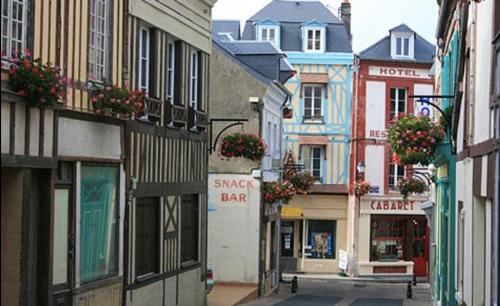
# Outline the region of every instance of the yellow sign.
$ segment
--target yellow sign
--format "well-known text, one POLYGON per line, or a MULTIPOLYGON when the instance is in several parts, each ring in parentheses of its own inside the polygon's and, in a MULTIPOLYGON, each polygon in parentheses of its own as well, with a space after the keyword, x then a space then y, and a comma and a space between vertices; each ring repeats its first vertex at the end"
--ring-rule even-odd
POLYGON ((281 217, 301 217, 303 212, 302 208, 294 207, 282 207, 281 213, 281 217))

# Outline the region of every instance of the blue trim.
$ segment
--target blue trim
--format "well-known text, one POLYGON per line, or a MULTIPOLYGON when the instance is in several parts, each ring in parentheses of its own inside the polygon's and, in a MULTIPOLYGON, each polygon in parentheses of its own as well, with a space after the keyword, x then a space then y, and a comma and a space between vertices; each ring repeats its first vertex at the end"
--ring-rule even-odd
POLYGON ((280 23, 272 19, 266 19, 259 21, 255 22, 256 27, 257 26, 264 25, 269 25, 280 26, 280 23))
MULTIPOLYGON (((354 54, 352 53, 327 52, 323 53, 315 53, 293 52, 285 52, 287 59, 290 64, 318 64, 325 65, 332 64, 345 65, 349 65, 353 64, 354 58, 354 54)), ((302 66, 300 71, 303 71, 302 66)))
POLYGON ((327 26, 328 25, 324 23, 315 19, 302 23, 303 28, 304 27, 322 27, 326 28, 327 26))

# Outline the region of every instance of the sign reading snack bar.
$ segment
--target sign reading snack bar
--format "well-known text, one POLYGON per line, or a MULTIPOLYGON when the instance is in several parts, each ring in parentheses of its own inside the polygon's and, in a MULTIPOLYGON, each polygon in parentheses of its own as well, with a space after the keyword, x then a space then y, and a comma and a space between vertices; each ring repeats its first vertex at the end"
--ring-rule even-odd
POLYGON ((406 68, 398 67, 389 67, 373 66, 369 66, 369 75, 374 76, 394 77, 403 78, 411 78, 430 79, 429 70, 427 69, 406 68))

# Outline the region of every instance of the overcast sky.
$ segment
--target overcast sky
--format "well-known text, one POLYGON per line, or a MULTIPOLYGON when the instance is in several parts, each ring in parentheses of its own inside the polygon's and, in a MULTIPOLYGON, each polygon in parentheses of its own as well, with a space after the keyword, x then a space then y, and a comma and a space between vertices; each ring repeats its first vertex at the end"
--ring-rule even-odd
MULTIPOLYGON (((352 19, 353 49, 357 53, 363 50, 379 40, 388 34, 389 29, 403 23, 407 24, 411 28, 430 42, 435 45, 435 31, 438 14, 436 0, 350 0, 352 7, 352 19)), ((215 5, 213 11, 213 19, 235 19, 244 21, 253 15, 272 0, 218 0, 215 5)), ((337 12, 342 0, 320 0, 337 15, 337 12)))

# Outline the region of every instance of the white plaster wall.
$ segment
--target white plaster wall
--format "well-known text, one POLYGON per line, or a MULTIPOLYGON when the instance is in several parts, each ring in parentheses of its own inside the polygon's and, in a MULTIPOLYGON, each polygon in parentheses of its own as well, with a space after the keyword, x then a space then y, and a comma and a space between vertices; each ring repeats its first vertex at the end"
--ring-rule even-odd
POLYGON ((201 280, 201 269, 198 268, 179 274, 178 280, 179 282, 178 290, 179 306, 205 306, 206 304, 205 282, 201 280))
POLYGON ((209 174, 209 204, 208 223, 208 264, 214 269, 214 277, 215 281, 254 283, 258 283, 259 224, 260 188, 259 181, 248 175, 222 174, 209 174), (253 188, 224 188, 216 187, 218 180, 250 181, 253 183, 253 188), (248 200, 246 202, 226 201, 222 200, 223 193, 240 195, 244 195, 248 200))
POLYGON ((369 181, 372 186, 379 186, 379 193, 382 194, 384 189, 384 162, 385 146, 375 145, 367 145, 365 148, 365 180, 369 181))
POLYGON ((120 126, 66 118, 59 118, 58 139, 58 153, 62 156, 73 156, 99 158, 110 158, 119 159, 121 156, 121 133, 120 126))
POLYGON ((367 81, 366 84, 366 133, 366 137, 370 137, 370 130, 385 130, 385 107, 386 103, 385 98, 385 82, 367 81))
POLYGON ((165 280, 165 306, 176 306, 177 304, 176 299, 177 281, 176 277, 172 277, 165 280))
POLYGON ((477 18, 476 23, 477 27, 476 46, 476 55, 475 88, 474 127, 474 143, 479 143, 489 139, 490 118, 489 103, 490 99, 491 69, 491 61, 492 53, 491 42, 493 38, 492 32, 493 16, 493 0, 487 0, 477 4, 473 4, 477 9, 477 18))
POLYGON ((25 118, 26 120, 25 112, 26 108, 25 104, 21 103, 16 103, 15 106, 16 107, 15 114, 15 126, 16 124, 15 133, 15 137, 14 154, 20 155, 24 155, 25 143, 25 118))
MULTIPOLYGON (((39 127, 40 113, 39 109, 35 108, 31 108, 30 121, 30 131, 39 131, 39 127)), ((39 151, 39 133, 35 133, 35 134, 31 133, 33 134, 30 134, 30 147, 29 154, 32 155, 38 155, 39 151)))

